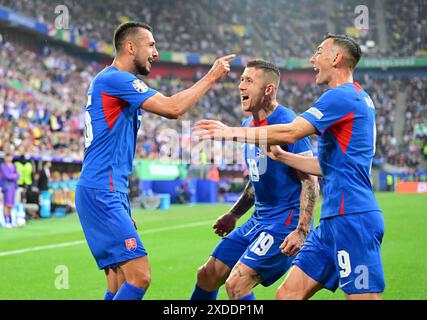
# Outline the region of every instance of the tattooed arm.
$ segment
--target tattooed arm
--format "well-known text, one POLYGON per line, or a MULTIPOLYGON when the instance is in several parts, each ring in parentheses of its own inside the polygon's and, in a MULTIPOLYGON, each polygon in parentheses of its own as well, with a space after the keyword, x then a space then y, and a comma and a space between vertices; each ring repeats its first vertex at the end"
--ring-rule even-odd
POLYGON ((224 236, 233 230, 235 227, 237 220, 247 212, 254 204, 255 200, 255 196, 253 186, 249 180, 241 196, 227 213, 218 218, 216 222, 214 223, 213 228, 216 234, 220 236, 224 236))
POLYGON ((317 177, 298 171, 296 171, 302 185, 300 200, 300 207, 299 222, 297 228, 286 237, 280 247, 283 253, 290 256, 295 256, 302 246, 305 241, 310 229, 313 219, 317 199, 319 192, 319 187, 317 177))
POLYGON ((228 212, 239 218, 242 216, 254 205, 255 201, 255 195, 253 187, 251 182, 249 180, 242 194, 233 206, 228 212))

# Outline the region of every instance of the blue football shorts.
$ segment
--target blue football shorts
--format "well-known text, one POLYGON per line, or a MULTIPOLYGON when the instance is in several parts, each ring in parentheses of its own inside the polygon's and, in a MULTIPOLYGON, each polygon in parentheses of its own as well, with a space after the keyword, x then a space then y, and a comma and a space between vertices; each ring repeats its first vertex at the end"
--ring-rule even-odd
POLYGON ((269 286, 275 282, 283 276, 291 266, 293 258, 282 253, 279 247, 287 236, 293 229, 283 224, 261 224, 252 218, 226 236, 222 238, 213 251, 211 255, 219 260, 232 269, 238 261, 239 261, 256 271, 262 279, 261 285, 265 286, 269 286))
POLYGON ((293 263, 301 269, 309 276, 331 291, 335 291, 338 287, 347 294, 380 293, 385 290, 385 283, 380 249, 384 232, 384 223, 382 213, 377 211, 349 214, 321 219, 319 225, 308 237, 304 245, 295 258, 293 263))
POLYGON ((119 263, 147 255, 146 251, 142 243, 131 218, 131 210, 128 195, 125 193, 90 188, 82 186, 77 186, 76 191, 75 202, 78 215, 89 247, 97 263, 99 269, 112 268, 117 267, 119 263))

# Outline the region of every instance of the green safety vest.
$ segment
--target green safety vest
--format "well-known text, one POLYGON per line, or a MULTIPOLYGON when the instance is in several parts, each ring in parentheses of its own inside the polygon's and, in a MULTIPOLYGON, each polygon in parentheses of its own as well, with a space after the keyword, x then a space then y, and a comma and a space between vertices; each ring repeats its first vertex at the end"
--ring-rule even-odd
POLYGON ((19 163, 21 162, 16 162, 15 164, 18 172, 20 176, 17 182, 19 186, 20 185, 24 184, 27 185, 31 185, 32 183, 32 174, 33 168, 31 163, 29 162, 24 163, 26 164, 19 163))

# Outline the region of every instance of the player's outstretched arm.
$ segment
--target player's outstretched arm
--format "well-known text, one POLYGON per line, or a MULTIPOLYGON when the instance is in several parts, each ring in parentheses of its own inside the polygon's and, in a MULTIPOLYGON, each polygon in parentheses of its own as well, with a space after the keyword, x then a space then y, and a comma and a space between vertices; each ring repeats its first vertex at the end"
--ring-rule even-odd
POLYGON ((249 181, 242 194, 236 202, 228 212, 217 219, 213 226, 216 234, 220 236, 224 236, 233 230, 235 227, 237 220, 242 216, 254 205, 255 201, 255 196, 253 186, 249 181))
POLYGON ((268 156, 274 160, 282 162, 290 167, 302 172, 313 175, 318 176, 322 176, 320 165, 317 157, 307 157, 299 155, 284 151, 280 146, 270 146, 269 149, 268 156))
POLYGON ((298 227, 288 235, 280 246, 282 253, 291 256, 295 256, 303 245, 310 230, 314 215, 316 203, 319 195, 319 187, 317 177, 302 172, 296 171, 302 185, 300 199, 300 209, 298 227))
POLYGON ((238 127, 229 127, 219 121, 211 120, 201 120, 197 122, 193 128, 193 133, 199 140, 225 140, 238 141, 248 143, 254 143, 260 146, 291 144, 309 135, 316 133, 316 130, 310 122, 298 116, 294 121, 288 124, 280 124, 260 127, 256 128, 238 127))
POLYGON ((157 93, 145 101, 141 106, 141 108, 149 112, 172 119, 176 119, 183 114, 198 102, 202 98, 215 82, 230 72, 230 62, 234 59, 235 55, 233 54, 217 59, 208 73, 191 87, 176 94, 170 97, 165 96, 161 93, 157 93))

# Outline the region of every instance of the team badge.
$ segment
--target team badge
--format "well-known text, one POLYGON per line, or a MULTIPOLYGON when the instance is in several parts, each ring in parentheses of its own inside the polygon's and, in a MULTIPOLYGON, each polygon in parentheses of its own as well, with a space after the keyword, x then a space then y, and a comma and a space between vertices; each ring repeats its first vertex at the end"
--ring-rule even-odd
POLYGON ((265 153, 261 150, 257 149, 256 154, 255 153, 256 158, 265 158, 265 153))
POLYGON ((127 251, 128 250, 135 250, 137 247, 137 242, 135 238, 129 238, 131 239, 126 239, 125 241, 127 251))
POLYGON ((132 84, 136 91, 141 92, 139 93, 144 93, 148 90, 148 86, 143 82, 139 79, 137 79, 133 81, 132 84))

